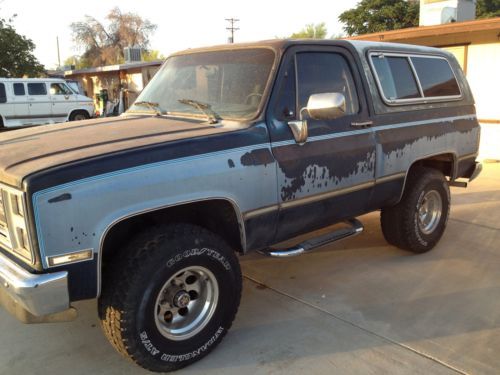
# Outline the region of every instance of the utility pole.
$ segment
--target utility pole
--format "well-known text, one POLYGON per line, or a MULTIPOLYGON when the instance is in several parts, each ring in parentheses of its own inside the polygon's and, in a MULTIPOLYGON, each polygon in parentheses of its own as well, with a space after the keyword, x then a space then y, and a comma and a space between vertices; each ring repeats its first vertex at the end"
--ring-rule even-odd
POLYGON ((56 37, 57 47, 58 63, 58 69, 60 69, 61 65, 60 54, 59 43, 59 39, 57 35, 56 37))
POLYGON ((225 28, 231 32, 231 36, 228 38, 228 42, 230 43, 234 43, 234 32, 240 29, 236 27, 235 28, 235 24, 241 20, 234 18, 228 18, 224 20, 228 21, 230 23, 230 27, 227 27, 225 28))

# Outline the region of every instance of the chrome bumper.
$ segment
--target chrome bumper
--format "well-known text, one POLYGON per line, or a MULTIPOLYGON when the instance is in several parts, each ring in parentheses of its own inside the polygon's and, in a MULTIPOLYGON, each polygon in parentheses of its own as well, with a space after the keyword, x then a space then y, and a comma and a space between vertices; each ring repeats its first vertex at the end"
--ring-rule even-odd
POLYGON ((69 299, 67 275, 67 271, 44 274, 34 274, 30 273, 2 254, 0 254, 0 303, 8 311, 21 321, 27 323, 55 322, 73 320, 76 316, 76 310, 69 307, 69 299))

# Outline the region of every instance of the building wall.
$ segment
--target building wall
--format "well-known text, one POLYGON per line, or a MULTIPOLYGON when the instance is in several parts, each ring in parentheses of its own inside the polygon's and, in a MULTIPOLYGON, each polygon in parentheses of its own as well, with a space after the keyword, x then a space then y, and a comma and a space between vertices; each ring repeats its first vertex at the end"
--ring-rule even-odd
POLYGON ((442 48, 453 53, 466 73, 467 79, 475 98, 477 115, 481 125, 481 134, 480 159, 493 159, 500 160, 500 101, 498 92, 500 87, 500 42, 494 43, 475 44, 447 47, 442 48))
POLYGON ((120 88, 125 88, 125 107, 127 108, 129 104, 136 100, 136 98, 157 72, 160 66, 148 66, 146 67, 129 69, 127 70, 118 70, 106 72, 81 73, 70 75, 66 75, 66 78, 79 80, 88 96, 94 99, 96 105, 98 104, 96 100, 95 95, 99 93, 101 89, 107 89, 109 98, 111 101, 119 99, 120 88))
POLYGON ((468 46, 467 67, 467 78, 476 100, 476 107, 479 119, 486 120, 496 120, 500 123, 500 97, 499 93, 500 87, 500 42, 498 43, 472 45, 468 46))

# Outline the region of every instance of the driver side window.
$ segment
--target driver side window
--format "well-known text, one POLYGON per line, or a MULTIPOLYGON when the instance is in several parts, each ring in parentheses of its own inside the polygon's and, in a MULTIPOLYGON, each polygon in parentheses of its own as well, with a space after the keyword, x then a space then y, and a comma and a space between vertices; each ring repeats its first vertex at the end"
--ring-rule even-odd
POLYGON ((72 93, 70 89, 66 86, 62 84, 58 83, 52 83, 50 87, 50 91, 51 95, 71 95, 72 93))
POLYGON ((327 93, 340 93, 344 95, 346 104, 346 115, 358 113, 359 109, 358 98, 353 78, 348 64, 344 57, 338 53, 322 52, 303 52, 296 55, 298 90, 298 108, 303 108, 307 106, 307 101, 312 94, 327 93))

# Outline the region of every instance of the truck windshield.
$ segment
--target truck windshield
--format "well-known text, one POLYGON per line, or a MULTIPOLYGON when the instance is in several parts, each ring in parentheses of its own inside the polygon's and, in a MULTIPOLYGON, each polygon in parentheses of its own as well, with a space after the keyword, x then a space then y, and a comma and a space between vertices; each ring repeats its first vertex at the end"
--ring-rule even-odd
POLYGON ((275 57, 273 50, 262 48, 238 49, 226 51, 216 51, 192 53, 170 57, 148 85, 139 96, 136 101, 127 112, 154 112, 158 114, 207 118, 207 110, 219 119, 250 119, 255 117, 260 106, 269 77, 275 57), (140 103, 155 103, 155 109, 153 109, 140 103))

